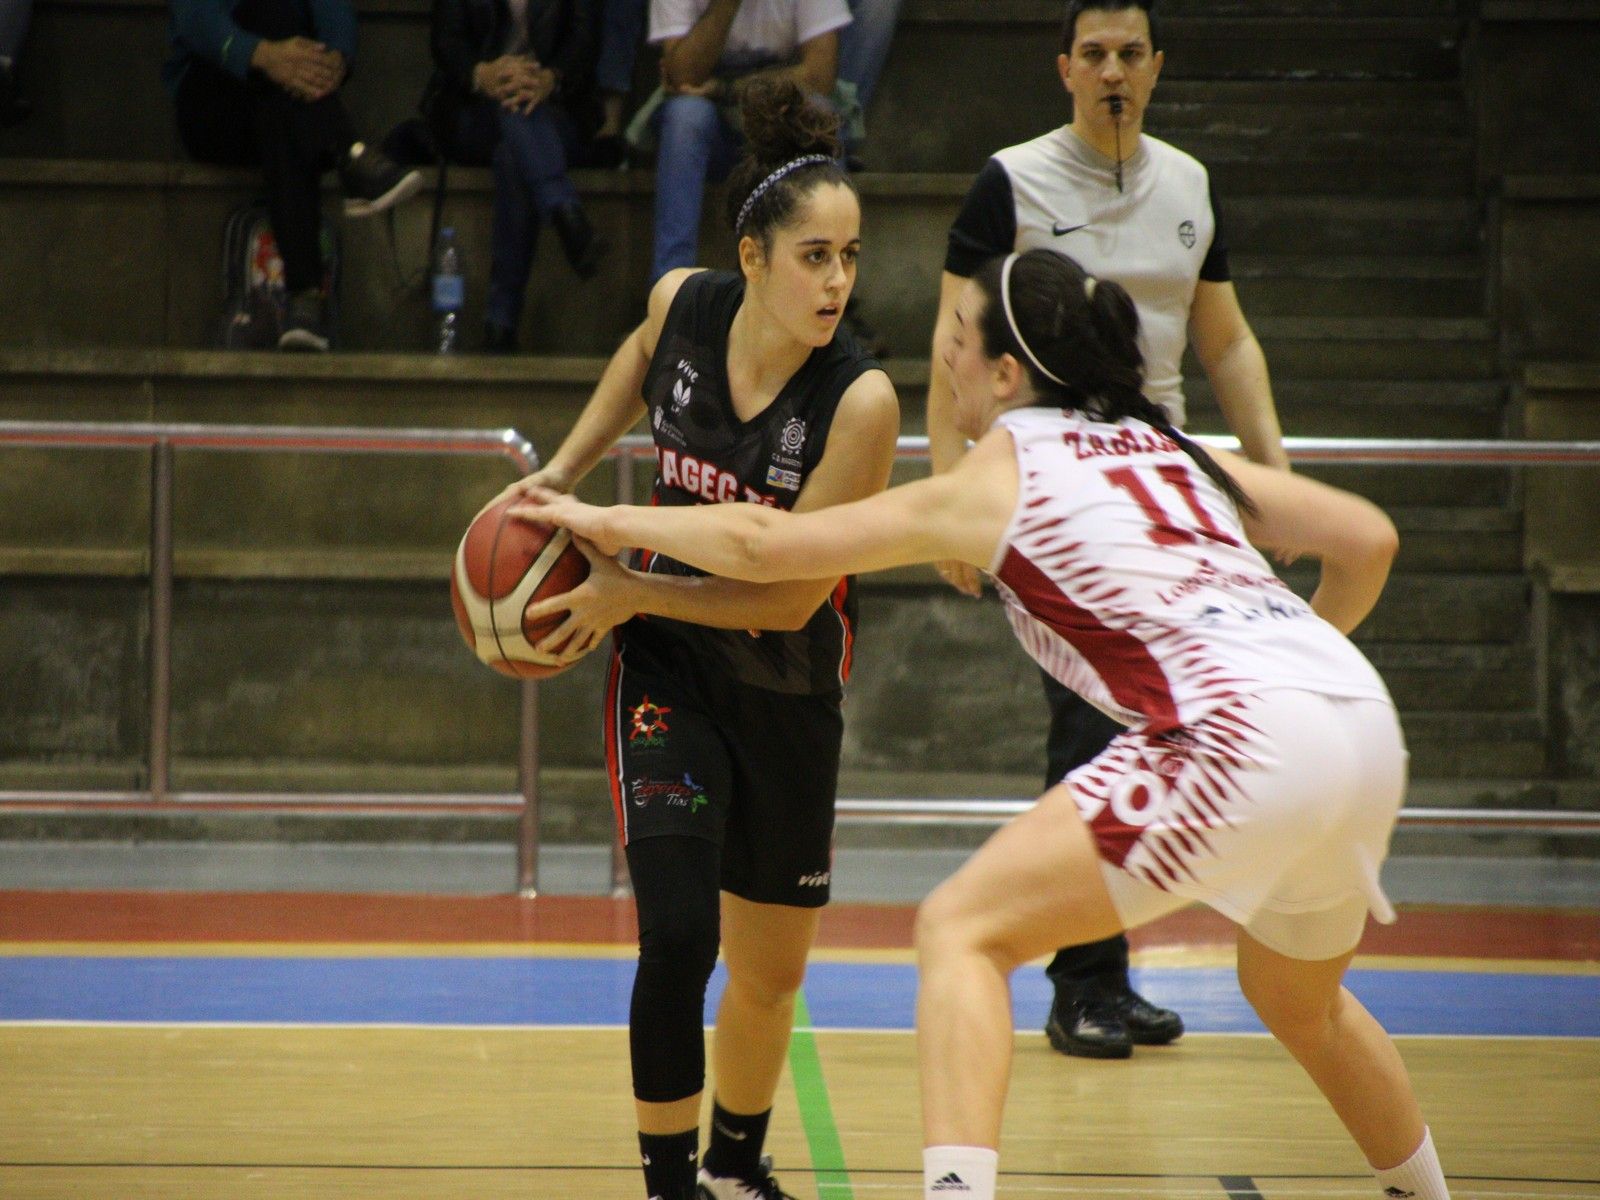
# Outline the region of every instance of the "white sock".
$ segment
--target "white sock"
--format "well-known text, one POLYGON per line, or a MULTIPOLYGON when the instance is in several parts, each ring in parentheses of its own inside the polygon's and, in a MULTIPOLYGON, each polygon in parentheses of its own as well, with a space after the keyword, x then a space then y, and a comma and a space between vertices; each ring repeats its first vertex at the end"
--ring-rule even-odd
POLYGON ((1423 1140, 1417 1150, 1404 1162, 1392 1168, 1375 1171, 1377 1181, 1387 1200, 1450 1200, 1448 1188, 1432 1140, 1430 1131, 1425 1128, 1423 1140))
POLYGON ((925 1148, 923 1152, 924 1168, 924 1200, 994 1200, 998 1162, 998 1151, 982 1147, 945 1145, 925 1148))

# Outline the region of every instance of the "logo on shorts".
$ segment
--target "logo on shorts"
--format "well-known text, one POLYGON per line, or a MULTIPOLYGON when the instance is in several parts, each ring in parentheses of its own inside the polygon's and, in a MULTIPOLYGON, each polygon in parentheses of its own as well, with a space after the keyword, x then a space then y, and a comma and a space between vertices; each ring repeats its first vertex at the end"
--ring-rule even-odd
POLYGON ((654 801, 659 801, 668 807, 687 808, 691 815, 696 814, 709 803, 704 789, 686 772, 680 781, 634 779, 628 784, 635 807, 644 808, 654 801))
POLYGON ((831 880, 831 871, 826 871, 801 875, 797 882, 797 886, 804 887, 825 887, 829 885, 831 880))
POLYGON ((1197 239, 1196 227, 1193 221, 1187 220, 1179 224, 1178 235, 1180 241, 1186 249, 1191 249, 1195 246, 1197 239))
POLYGON ((666 743, 666 734, 670 729, 663 717, 672 711, 670 707, 654 705, 645 694, 640 705, 631 710, 631 725, 629 733, 629 746, 634 747, 663 747, 666 743))

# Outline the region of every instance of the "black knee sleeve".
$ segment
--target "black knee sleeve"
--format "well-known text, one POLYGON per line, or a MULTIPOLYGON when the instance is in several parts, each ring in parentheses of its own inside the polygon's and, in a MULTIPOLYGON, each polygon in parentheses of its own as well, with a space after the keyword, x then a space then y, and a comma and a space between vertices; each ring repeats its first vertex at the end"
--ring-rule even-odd
POLYGON ((689 1097, 703 1090, 705 1073, 704 1008, 707 983, 716 961, 720 935, 719 884, 720 848, 699 838, 662 836, 629 843, 627 854, 638 909, 639 958, 630 1011, 630 1045, 635 1097, 644 1102, 665 1103, 689 1097))

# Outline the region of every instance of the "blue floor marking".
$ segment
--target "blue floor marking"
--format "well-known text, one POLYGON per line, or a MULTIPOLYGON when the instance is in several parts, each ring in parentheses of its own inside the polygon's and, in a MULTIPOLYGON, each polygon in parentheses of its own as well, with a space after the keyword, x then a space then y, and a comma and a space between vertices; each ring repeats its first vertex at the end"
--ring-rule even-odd
MULTIPOLYGON (((17 1021, 345 1023, 621 1026, 627 1021, 634 963, 612 958, 249 957, 53 956, 0 956, 0 1019, 17 1021)), ((1600 976, 1357 969, 1346 982, 1392 1033, 1513 1036, 1600 1036, 1600 976)), ((805 991, 816 1028, 907 1029, 912 1023, 916 973, 911 965, 816 962, 809 969, 805 991)), ((1260 1032, 1260 1026, 1239 993, 1232 970, 1212 968, 1150 968, 1135 972, 1135 983, 1152 999, 1178 1009, 1193 1032, 1260 1032)), ((1019 1029, 1041 1027, 1050 1002, 1050 984, 1038 969, 1025 968, 1013 978, 1014 1011, 1019 1029)), ((713 979, 706 1011, 714 1012, 724 976, 720 967, 713 979)))

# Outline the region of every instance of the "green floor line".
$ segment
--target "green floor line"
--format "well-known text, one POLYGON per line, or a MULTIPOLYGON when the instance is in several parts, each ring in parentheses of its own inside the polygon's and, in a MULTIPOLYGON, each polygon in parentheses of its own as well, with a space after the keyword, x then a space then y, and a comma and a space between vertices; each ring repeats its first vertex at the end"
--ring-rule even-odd
POLYGON ((803 990, 796 997, 795 1030, 791 1037, 789 1059, 803 1128, 807 1139, 820 1197, 824 1200, 854 1200, 841 1142, 833 1114, 815 1037, 810 1029, 811 1019, 803 990))

